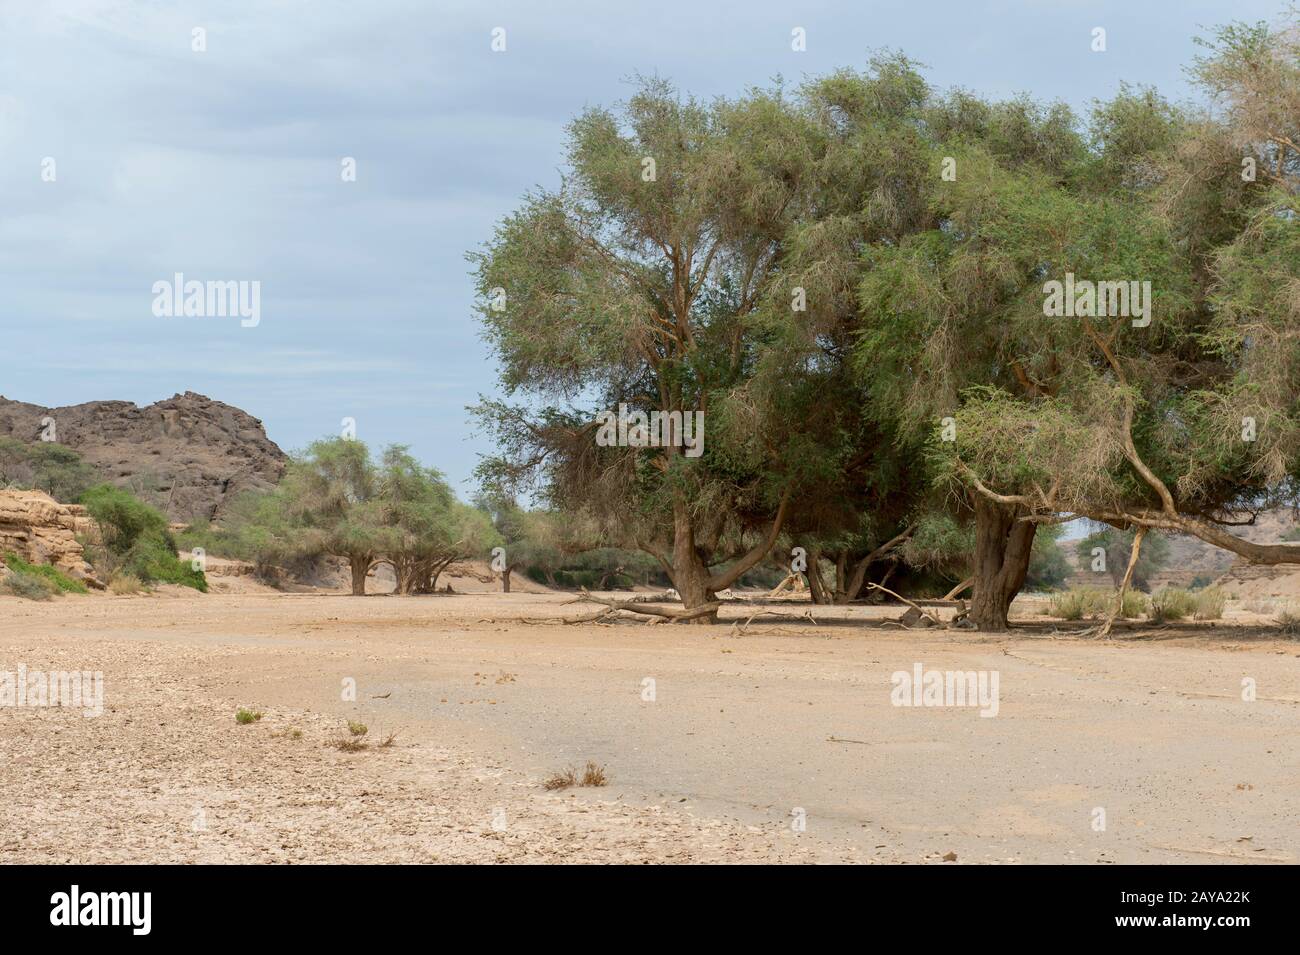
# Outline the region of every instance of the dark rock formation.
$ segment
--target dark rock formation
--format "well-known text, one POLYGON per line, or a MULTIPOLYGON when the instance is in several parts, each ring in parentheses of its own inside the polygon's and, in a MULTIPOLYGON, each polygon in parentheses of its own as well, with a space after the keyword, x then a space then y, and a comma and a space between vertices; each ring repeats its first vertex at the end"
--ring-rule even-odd
POLYGON ((40 440, 52 419, 55 439, 78 452, 107 481, 125 488, 166 512, 175 521, 220 518, 222 506, 241 490, 270 488, 281 478, 288 457, 267 437, 261 422, 241 410, 190 391, 144 407, 122 401, 100 401, 65 407, 45 408, 0 397, 0 435, 31 443, 40 440))

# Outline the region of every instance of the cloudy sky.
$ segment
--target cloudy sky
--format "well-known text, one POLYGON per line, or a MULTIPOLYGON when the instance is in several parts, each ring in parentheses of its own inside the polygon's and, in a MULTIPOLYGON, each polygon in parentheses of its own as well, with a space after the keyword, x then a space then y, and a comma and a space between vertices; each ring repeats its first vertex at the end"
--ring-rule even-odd
POLYGON ((400 441, 451 477, 464 497, 482 443, 463 409, 495 386, 495 368, 478 336, 465 252, 480 245, 529 187, 557 184, 565 121, 585 106, 625 98, 634 73, 658 73, 697 95, 731 94, 780 74, 788 80, 864 63, 870 49, 899 48, 926 64, 931 82, 1003 97, 1023 91, 1083 108, 1124 81, 1155 85, 1177 100, 1195 97, 1181 70, 1196 52, 1192 38, 1226 19, 1275 19, 1284 0, 999 0, 899 0, 823 2, 656 0, 652 3, 357 0, 135 0, 0 0, 0 395, 52 407, 105 398, 147 403, 190 389, 241 407, 264 421, 270 436, 288 450, 337 432, 344 417, 356 418, 358 436, 375 446, 400 441), (179 272, 196 279, 261 281, 261 321, 255 328, 229 318, 155 317, 152 284, 179 272), (807 31, 807 52, 790 50, 794 26, 807 31), (1107 52, 1091 52, 1091 31, 1107 30, 1107 52), (342 181, 343 157, 356 159, 356 182, 342 181), (506 28, 506 52, 490 49, 496 27, 506 28), (206 50, 194 50, 196 27, 204 31, 206 50))

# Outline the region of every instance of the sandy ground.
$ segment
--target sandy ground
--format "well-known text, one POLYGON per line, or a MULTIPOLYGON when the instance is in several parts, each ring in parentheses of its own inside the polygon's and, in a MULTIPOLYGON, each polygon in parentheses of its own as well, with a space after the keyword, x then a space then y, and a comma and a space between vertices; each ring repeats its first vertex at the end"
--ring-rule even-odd
MULTIPOLYGON (((564 594, 478 594, 414 598, 172 592, 148 597, 70 596, 47 604, 0 597, 0 669, 103 670, 106 706, 96 719, 63 709, 0 707, 0 858, 13 862, 939 862, 1239 862, 1294 862, 1300 859, 1300 643, 1250 625, 1249 613, 1220 624, 1122 633, 1101 644, 1042 623, 1009 635, 880 629, 891 608, 819 608, 813 621, 756 621, 741 633, 737 627, 523 625, 510 618, 572 615, 564 594), (903 707, 891 703, 891 673, 931 667, 999 675, 998 713, 985 719, 976 707, 903 707), (544 777, 591 759, 605 767, 608 786, 546 792, 544 777), (352 719, 368 725, 369 749, 347 753, 331 746, 352 719), (265 713, 259 722, 238 726, 233 713, 242 705, 265 713), (1256 699, 1242 700, 1242 678, 1254 680, 1256 699), (344 680, 356 680, 356 701, 343 699, 344 680)), ((736 603, 723 609, 728 620, 748 618, 757 608, 736 603)))

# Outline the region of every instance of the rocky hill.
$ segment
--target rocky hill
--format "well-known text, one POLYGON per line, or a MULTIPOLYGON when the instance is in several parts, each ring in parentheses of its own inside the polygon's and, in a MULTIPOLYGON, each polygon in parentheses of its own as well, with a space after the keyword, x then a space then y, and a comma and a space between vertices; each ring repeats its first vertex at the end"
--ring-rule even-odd
POLYGON ((279 480, 288 458, 267 436, 261 422, 239 409, 190 391, 143 407, 124 401, 99 401, 50 409, 0 397, 0 435, 29 443, 40 441, 52 424, 54 440, 74 450, 107 481, 127 489, 164 510, 175 521, 216 518, 233 495, 244 489, 266 489, 279 480))

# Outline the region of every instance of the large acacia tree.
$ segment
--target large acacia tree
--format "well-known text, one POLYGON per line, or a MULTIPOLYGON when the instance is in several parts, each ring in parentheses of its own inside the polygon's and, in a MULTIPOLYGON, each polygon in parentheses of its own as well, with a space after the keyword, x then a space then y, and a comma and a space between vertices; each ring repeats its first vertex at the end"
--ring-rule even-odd
POLYGON ((1226 529, 1262 507, 1293 498, 1300 448, 1296 384, 1300 379, 1300 239, 1295 192, 1294 108, 1300 65, 1293 31, 1231 26, 1220 32, 1196 71, 1224 101, 1221 112, 1202 115, 1175 109, 1151 91, 1127 89, 1094 110, 1089 139, 1072 138, 1072 123, 1046 160, 1001 149, 982 104, 952 100, 940 109, 945 151, 956 158, 956 180, 936 184, 930 200, 940 227, 893 246, 872 250, 862 287, 865 329, 860 360, 878 407, 901 407, 914 426, 931 429, 937 467, 970 498, 976 521, 976 580, 972 618, 984 629, 1004 628, 1010 601, 1022 584, 1036 525, 1083 516, 1124 528, 1182 530, 1261 562, 1300 559, 1295 545, 1247 543, 1226 529), (1124 315, 1045 315, 1046 282, 1071 273, 1082 279, 1151 282, 1150 320, 1124 315), (943 436, 941 415, 955 427, 943 436))
POLYGON ((652 553, 673 581, 687 609, 704 607, 772 549, 811 459, 802 421, 816 414, 815 399, 795 381, 761 371, 781 337, 759 314, 782 300, 786 314, 794 314, 794 289, 782 277, 783 242, 809 202, 820 147, 817 128, 777 90, 708 104, 681 97, 663 82, 647 81, 619 112, 591 108, 569 126, 568 169, 558 190, 537 192, 501 224, 487 248, 475 256, 486 336, 500 359, 502 383, 515 402, 485 402, 478 410, 500 441, 503 454, 484 463, 481 472, 492 484, 543 487, 548 504, 569 512, 585 512, 602 522, 607 540, 652 553), (657 447, 601 446, 596 415, 622 406, 635 411, 703 415, 703 444, 699 454, 671 442, 657 447))

